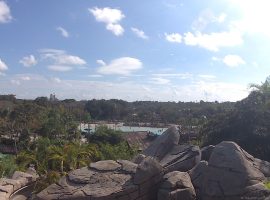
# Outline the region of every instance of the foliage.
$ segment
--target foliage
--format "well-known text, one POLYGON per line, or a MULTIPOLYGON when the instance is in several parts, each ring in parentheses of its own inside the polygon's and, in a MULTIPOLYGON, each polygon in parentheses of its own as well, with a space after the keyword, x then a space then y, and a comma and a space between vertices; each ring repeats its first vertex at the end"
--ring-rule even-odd
POLYGON ((100 156, 95 145, 91 144, 67 143, 60 144, 56 141, 52 141, 47 138, 43 138, 38 140, 36 145, 32 146, 36 148, 29 151, 27 150, 21 151, 18 155, 16 159, 18 165, 21 169, 25 169, 31 164, 35 165, 39 174, 45 174, 49 171, 56 171, 63 174, 65 172, 85 166, 89 165, 89 163, 95 161, 99 160, 100 156))
POLYGON ((215 114, 229 110, 233 109, 235 103, 227 102, 220 103, 216 102, 206 102, 202 101, 198 102, 167 102, 147 101, 125 102, 127 101, 113 99, 109 100, 96 100, 94 99, 89 101, 85 105, 85 109, 90 113, 91 117, 95 120, 107 120, 111 121, 119 120, 129 122, 149 122, 153 124, 162 123, 175 123, 185 125, 198 125, 206 119, 212 118, 215 114))
POLYGON ((229 140, 237 142, 239 145, 254 156, 265 160, 269 160, 270 150, 270 94, 268 78, 261 86, 257 86, 255 90, 250 93, 248 97, 236 103, 235 109, 231 111, 218 114, 215 118, 211 120, 202 128, 201 133, 202 140, 205 145, 216 144, 224 140, 229 140))
POLYGON ((269 181, 264 184, 266 188, 270 190, 270 181, 269 181))
POLYGON ((100 125, 102 126, 97 127, 95 133, 88 135, 88 139, 90 143, 108 143, 114 145, 120 143, 122 140, 123 142, 122 136, 122 132, 120 131, 115 130, 111 129, 106 126, 100 125))
POLYGON ((86 166, 93 162, 100 160, 100 154, 96 145, 94 144, 80 144, 76 142, 60 142, 56 140, 50 140, 47 138, 41 138, 35 142, 37 144, 32 144, 30 150, 24 150, 19 153, 16 159, 16 164, 13 163, 15 167, 17 165, 19 170, 24 171, 32 164, 35 165, 37 171, 41 178, 36 184, 35 191, 40 191, 49 185, 56 182, 60 177, 64 175, 68 172, 72 170, 86 166))
POLYGON ((0 178, 4 177, 8 177, 12 176, 13 172, 17 170, 17 166, 15 162, 14 156, 10 155, 6 155, 0 154, 0 178))
POLYGON ((50 185, 54 183, 59 182, 57 181, 61 178, 61 174, 59 172, 55 171, 51 171, 47 173, 46 176, 39 177, 41 178, 35 183, 34 192, 34 193, 38 193, 49 186, 50 185))
POLYGON ((107 143, 99 144, 99 150, 101 155, 101 159, 104 160, 116 160, 120 159, 129 160, 133 158, 137 153, 137 152, 135 149, 131 149, 126 142, 121 142, 120 144, 114 145, 107 143))

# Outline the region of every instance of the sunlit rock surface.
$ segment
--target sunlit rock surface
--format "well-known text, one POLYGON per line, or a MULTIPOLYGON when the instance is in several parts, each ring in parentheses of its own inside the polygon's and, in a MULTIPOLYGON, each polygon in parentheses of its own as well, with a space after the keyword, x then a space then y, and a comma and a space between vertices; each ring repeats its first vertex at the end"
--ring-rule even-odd
POLYGON ((125 160, 113 161, 110 160, 106 161, 101 161, 94 163, 89 167, 86 167, 72 171, 67 176, 62 178, 58 183, 50 186, 37 195, 37 199, 47 200, 48 199, 60 199, 81 200, 88 199, 95 200, 113 199, 118 200, 152 199, 156 199, 157 189, 157 185, 163 177, 163 168, 157 161, 147 156, 139 165, 133 163, 125 160))
POLYGON ((263 182, 266 178, 270 176, 270 163, 257 159, 246 152, 233 142, 223 142, 215 146, 210 146, 202 149, 202 153, 198 146, 190 145, 180 145, 179 138, 179 131, 177 127, 173 126, 166 131, 159 137, 144 151, 133 160, 134 162, 123 160, 114 161, 110 160, 93 163, 90 166, 75 170, 71 172, 57 183, 50 186, 37 195, 37 199, 42 200, 60 199, 81 200, 170 200, 192 200, 196 199, 205 200, 219 200, 266 199, 270 198, 270 191, 264 187, 263 182), (203 161, 200 160, 202 155, 203 161))
POLYGON ((209 159, 209 162, 203 161, 199 163, 196 167, 191 170, 190 175, 198 196, 203 200, 207 200, 226 199, 230 200, 239 199, 265 199, 270 193, 270 191, 265 188, 262 183, 269 174, 269 163, 255 158, 246 152, 233 142, 222 142, 215 147, 209 159))

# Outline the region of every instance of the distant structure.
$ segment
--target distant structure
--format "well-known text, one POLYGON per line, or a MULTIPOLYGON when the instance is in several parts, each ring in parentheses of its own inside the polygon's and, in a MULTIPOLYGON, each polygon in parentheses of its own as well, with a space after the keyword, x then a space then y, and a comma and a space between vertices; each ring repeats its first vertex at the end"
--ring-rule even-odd
POLYGON ((0 95, 0 100, 12 101, 16 100, 16 95, 12 94, 7 94, 9 95, 0 95))
POLYGON ((50 94, 49 102, 50 101, 55 102, 53 101, 58 101, 58 99, 57 99, 55 94, 50 94))

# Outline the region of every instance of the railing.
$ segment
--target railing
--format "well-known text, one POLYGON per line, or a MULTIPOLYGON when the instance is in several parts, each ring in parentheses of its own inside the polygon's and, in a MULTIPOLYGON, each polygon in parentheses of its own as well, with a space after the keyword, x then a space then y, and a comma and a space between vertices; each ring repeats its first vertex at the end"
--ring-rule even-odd
POLYGON ((25 186, 15 191, 10 195, 9 199, 12 200, 26 200, 31 198, 35 183, 31 183, 31 184, 25 186))

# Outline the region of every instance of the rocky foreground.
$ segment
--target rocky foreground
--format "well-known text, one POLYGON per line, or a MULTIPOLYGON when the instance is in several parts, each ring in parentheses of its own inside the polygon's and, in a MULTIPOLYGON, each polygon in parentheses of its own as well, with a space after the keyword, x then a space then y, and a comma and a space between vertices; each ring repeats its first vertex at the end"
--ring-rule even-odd
MULTIPOLYGON (((55 199, 78 200, 193 200, 197 199, 202 200, 264 200, 262 199, 270 200, 270 190, 265 188, 264 182, 270 178, 270 163, 253 157, 242 149, 234 142, 225 141, 215 146, 210 145, 201 149, 199 147, 191 145, 179 145, 181 139, 177 127, 171 127, 159 137, 141 154, 136 157, 133 161, 121 160, 114 161, 110 160, 96 162, 87 167, 75 170, 71 172, 66 176, 61 178, 59 182, 51 185, 36 196, 36 200, 50 200, 55 199)), ((38 177, 33 168, 29 168, 27 172, 15 172, 11 179, 4 178, 0 179, 0 200, 6 200, 20 189, 31 185, 38 177)))
POLYGON ((30 168, 25 172, 16 171, 11 178, 1 178, 0 181, 0 200, 8 200, 13 193, 23 188, 28 186, 37 180, 38 176, 36 173, 35 169, 31 168, 30 168))
POLYGON ((159 137, 141 154, 136 157, 132 162, 124 160, 114 161, 110 160, 93 163, 90 166, 75 170, 71 172, 57 183, 50 186, 38 194, 36 199, 41 200, 61 199, 78 200, 193 200, 197 199, 206 200, 231 200, 270 199, 270 191, 264 187, 264 182, 270 175, 270 163, 255 158, 246 152, 234 142, 225 141, 215 146, 209 146, 200 150, 196 145, 179 145, 180 137, 177 127, 171 127, 159 137))

